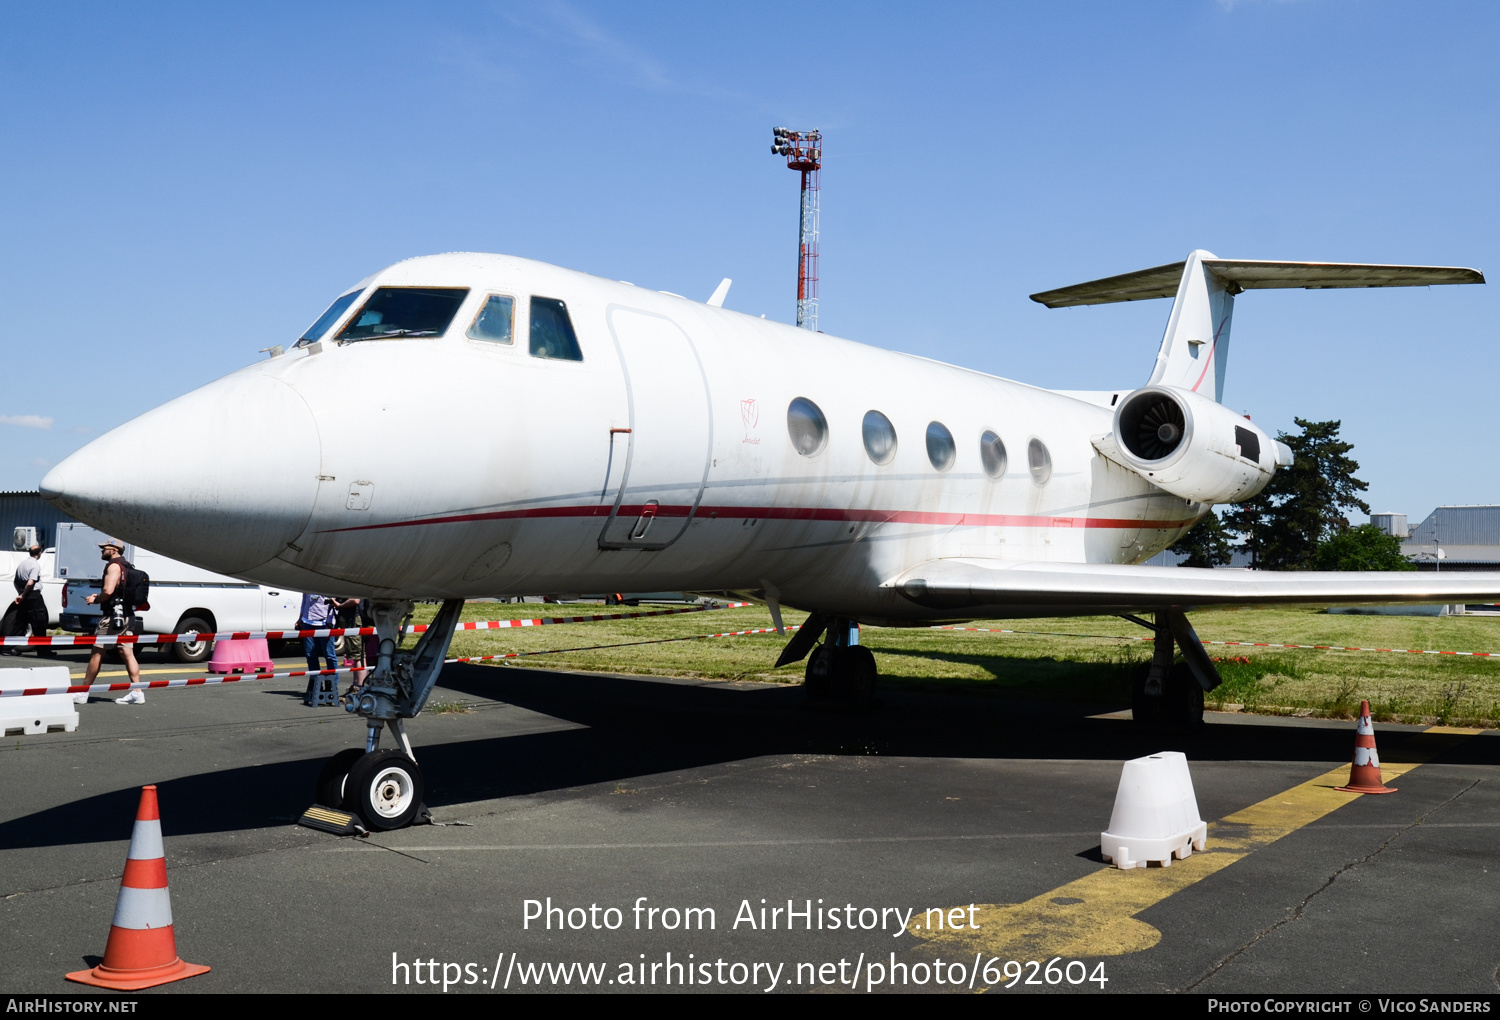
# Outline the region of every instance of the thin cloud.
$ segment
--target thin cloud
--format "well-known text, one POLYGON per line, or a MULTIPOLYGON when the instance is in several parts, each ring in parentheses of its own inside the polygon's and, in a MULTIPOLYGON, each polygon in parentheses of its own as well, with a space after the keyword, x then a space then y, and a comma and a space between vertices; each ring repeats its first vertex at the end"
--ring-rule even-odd
POLYGON ((527 22, 510 15, 506 15, 513 23, 544 35, 558 36, 586 50, 622 71, 639 85, 657 89, 672 88, 675 84, 668 76, 660 63, 644 50, 609 33, 598 23, 564 2, 556 1, 533 9, 542 22, 527 22))
MULTIPOLYGON (((734 105, 746 111, 755 111, 779 120, 787 118, 780 106, 766 103, 762 97, 712 83, 671 76, 667 69, 672 62, 660 60, 647 48, 632 42, 563 0, 542 0, 518 6, 492 5, 491 9, 513 29, 535 37, 559 52, 573 50, 579 62, 636 88, 661 92, 674 92, 734 105)), ((517 76, 512 66, 492 67, 490 51, 467 41, 453 41, 447 61, 480 80, 517 76)))
POLYGON ((39 429, 50 429, 55 421, 52 417, 35 415, 0 415, 0 424, 39 429))

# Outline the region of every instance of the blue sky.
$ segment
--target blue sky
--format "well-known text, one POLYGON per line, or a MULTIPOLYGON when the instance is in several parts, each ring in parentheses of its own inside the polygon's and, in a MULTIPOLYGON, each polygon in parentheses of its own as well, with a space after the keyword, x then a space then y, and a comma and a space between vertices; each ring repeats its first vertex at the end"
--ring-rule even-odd
MULTIPOLYGON (((0 489, 33 488, 49 465, 107 428, 292 341, 344 286, 402 257, 452 250, 503 251, 703 298, 730 275, 729 307, 790 321, 794 313, 797 178, 768 149, 773 125, 824 131, 821 327, 828 332, 1055 388, 1122 388, 1146 381, 1170 302, 1050 311, 1028 300, 1031 292, 1180 259, 1197 246, 1227 257, 1453 264, 1500 271, 1496 218, 1498 7, 1315 0, 1182 3, 946 4, 480 3, 5 5, 0 14, 0 351, 0 489)), ((1342 419, 1374 508, 1421 516, 1439 503, 1500 502, 1492 395, 1500 378, 1496 281, 1488 287, 1246 294, 1237 304, 1226 402, 1274 432, 1298 417, 1342 419)), ((182 436, 183 461, 214 455, 182 436)))

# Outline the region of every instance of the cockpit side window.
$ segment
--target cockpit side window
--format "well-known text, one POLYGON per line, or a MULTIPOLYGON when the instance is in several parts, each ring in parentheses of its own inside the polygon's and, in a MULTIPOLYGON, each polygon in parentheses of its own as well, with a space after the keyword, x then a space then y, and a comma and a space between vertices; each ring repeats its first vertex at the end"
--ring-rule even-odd
POLYGON ((301 345, 313 342, 321 338, 344 313, 363 291, 362 287, 356 289, 340 296, 299 339, 298 344, 301 345))
POLYGON ((530 354, 535 357, 559 360, 582 361, 583 357, 564 302, 560 300, 533 296, 530 303, 530 354))
POLYGON ((514 299, 509 296, 495 294, 490 295, 468 330, 466 334, 469 338, 510 345, 513 341, 514 299))
POLYGON ((407 337, 435 337, 442 336, 468 293, 467 288, 381 287, 376 290, 338 335, 338 341, 350 341, 407 337))

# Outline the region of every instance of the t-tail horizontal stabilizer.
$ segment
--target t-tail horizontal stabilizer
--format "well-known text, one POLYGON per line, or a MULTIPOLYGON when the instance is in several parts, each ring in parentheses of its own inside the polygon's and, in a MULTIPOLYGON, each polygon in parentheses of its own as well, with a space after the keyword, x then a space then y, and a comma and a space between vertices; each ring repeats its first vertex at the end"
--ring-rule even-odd
POLYGON ((1486 282, 1480 270, 1458 267, 1261 261, 1221 259, 1206 251, 1196 250, 1185 261, 1030 295, 1032 299, 1051 308, 1101 304, 1175 296, 1174 303, 1150 384, 1180 386, 1219 401, 1223 387, 1234 295, 1250 289, 1316 289, 1421 286, 1486 282))

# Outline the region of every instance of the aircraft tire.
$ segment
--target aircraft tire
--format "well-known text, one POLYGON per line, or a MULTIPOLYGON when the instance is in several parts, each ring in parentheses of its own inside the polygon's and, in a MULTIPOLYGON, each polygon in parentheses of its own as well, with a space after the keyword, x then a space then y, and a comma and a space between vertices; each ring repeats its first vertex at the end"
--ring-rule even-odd
POLYGON ((1141 729, 1155 729, 1162 722, 1164 696, 1147 696, 1145 688, 1152 664, 1146 663, 1140 666, 1133 679, 1131 694, 1132 718, 1134 724, 1141 729))
POLYGON ((838 649, 832 672, 837 699, 855 707, 866 707, 873 701, 878 674, 878 669, 873 656, 869 649, 859 645, 838 649))
POLYGON ((387 831, 402 828, 410 824, 422 809, 425 786, 421 771, 416 764, 400 750, 384 750, 362 755, 354 764, 344 785, 345 810, 355 810, 371 831, 387 831))
POLYGON ((827 703, 835 698, 835 681, 832 658, 832 650, 825 645, 819 645, 809 655, 804 674, 804 693, 807 701, 817 703, 827 703))
POLYGON ((1163 704, 1164 722, 1171 730, 1181 733, 1196 733, 1204 727, 1204 693, 1187 663, 1175 663, 1168 679, 1163 704))
POLYGON ((327 759, 318 777, 316 788, 316 803, 335 809, 344 809, 346 780, 353 766, 366 752, 359 748, 348 748, 327 759))
POLYGON ((1150 669, 1149 663, 1141 666, 1132 685, 1132 717, 1137 726, 1150 730, 1162 730, 1182 734, 1197 733, 1203 726, 1204 697, 1202 689, 1186 663, 1174 663, 1161 696, 1156 697, 1146 696, 1145 685, 1150 669))

